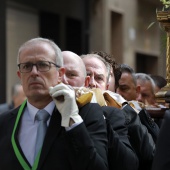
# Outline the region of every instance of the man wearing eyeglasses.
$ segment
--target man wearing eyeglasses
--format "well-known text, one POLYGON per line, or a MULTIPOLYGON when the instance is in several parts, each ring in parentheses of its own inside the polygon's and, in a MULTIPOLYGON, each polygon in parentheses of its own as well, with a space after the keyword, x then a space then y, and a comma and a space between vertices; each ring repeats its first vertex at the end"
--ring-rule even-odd
POLYGON ((48 170, 108 170, 107 153, 107 136, 106 127, 102 112, 98 104, 87 104, 80 109, 79 110, 76 102, 74 90, 70 86, 60 83, 65 70, 63 66, 63 59, 61 51, 55 43, 47 39, 40 38, 36 38, 28 41, 21 46, 18 53, 17 63, 19 69, 17 73, 21 81, 27 100, 19 107, 0 116, 0 169, 15 170, 48 170))

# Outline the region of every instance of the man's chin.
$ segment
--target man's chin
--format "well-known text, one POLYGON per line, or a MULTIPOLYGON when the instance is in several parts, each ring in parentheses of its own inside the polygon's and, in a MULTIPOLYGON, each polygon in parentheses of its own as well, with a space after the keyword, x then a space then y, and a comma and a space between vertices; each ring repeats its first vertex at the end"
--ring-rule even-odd
POLYGON ((41 100, 44 98, 47 98, 45 97, 50 96, 49 93, 45 93, 45 91, 32 91, 29 95, 29 97, 36 100, 36 99, 41 100))
POLYGON ((40 96, 45 95, 48 91, 45 89, 43 89, 39 87, 33 87, 35 88, 31 88, 29 91, 29 94, 33 96, 40 96))
POLYGON ((38 84, 30 84, 29 88, 32 89, 38 89, 42 88, 42 85, 37 83, 38 84))

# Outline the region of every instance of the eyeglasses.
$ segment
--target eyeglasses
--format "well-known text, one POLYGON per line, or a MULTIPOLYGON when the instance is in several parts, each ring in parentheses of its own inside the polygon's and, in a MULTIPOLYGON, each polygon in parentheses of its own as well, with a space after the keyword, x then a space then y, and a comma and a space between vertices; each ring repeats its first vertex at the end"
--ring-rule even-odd
POLYGON ((52 63, 55 67, 60 68, 60 66, 52 62, 48 61, 40 61, 36 63, 35 64, 30 62, 24 63, 22 63, 18 64, 19 69, 21 73, 26 73, 31 72, 34 65, 35 65, 38 71, 42 72, 46 72, 50 70, 52 66, 52 63))

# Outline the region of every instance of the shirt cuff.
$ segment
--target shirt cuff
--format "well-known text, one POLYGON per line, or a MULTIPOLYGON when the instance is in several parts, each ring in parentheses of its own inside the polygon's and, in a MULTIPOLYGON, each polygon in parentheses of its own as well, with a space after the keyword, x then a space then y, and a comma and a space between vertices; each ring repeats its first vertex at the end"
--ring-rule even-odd
POLYGON ((80 121, 80 122, 72 124, 70 127, 65 127, 65 130, 68 131, 74 128, 83 122, 83 120, 80 121))

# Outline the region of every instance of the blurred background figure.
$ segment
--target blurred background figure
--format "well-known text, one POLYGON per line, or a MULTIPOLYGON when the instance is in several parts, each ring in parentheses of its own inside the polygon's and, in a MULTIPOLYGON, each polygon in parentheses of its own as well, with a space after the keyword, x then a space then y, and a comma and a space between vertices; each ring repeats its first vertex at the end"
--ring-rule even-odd
POLYGON ((156 150, 155 155, 153 160, 152 169, 153 170, 169 170, 170 168, 170 135, 169 131, 170 127, 170 112, 168 109, 165 113, 162 124, 160 130, 158 139, 156 145, 156 150))
POLYGON ((146 105, 155 105, 155 84, 153 79, 148 75, 144 73, 136 73, 135 76, 136 74, 137 85, 141 86, 140 87, 140 93, 137 98, 136 100, 145 104, 146 105))
POLYGON ((134 71, 130 66, 125 64, 121 64, 120 69, 121 67, 121 73, 122 71, 121 78, 119 80, 119 87, 118 87, 116 92, 118 93, 128 101, 135 100, 138 96, 140 92, 140 86, 138 85, 137 84, 135 73, 134 71))
POLYGON ((0 114, 11 109, 18 107, 26 98, 25 94, 24 94, 22 85, 18 83, 17 83, 13 85, 11 91, 11 102, 10 104, 6 103, 0 104, 0 114))
POLYGON ((165 85, 166 87, 167 82, 165 78, 159 75, 150 75, 150 77, 154 80, 155 84, 155 93, 157 93, 160 89, 161 91, 161 87, 162 89, 165 85))

